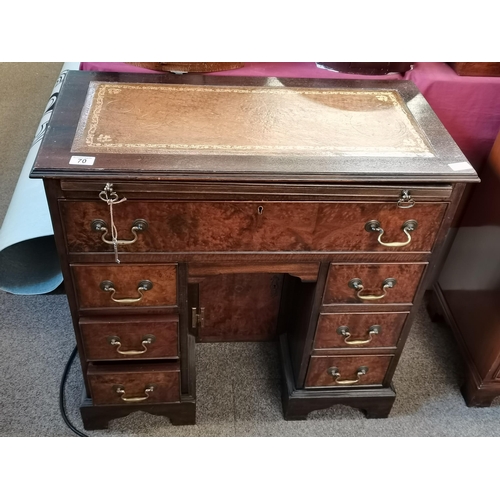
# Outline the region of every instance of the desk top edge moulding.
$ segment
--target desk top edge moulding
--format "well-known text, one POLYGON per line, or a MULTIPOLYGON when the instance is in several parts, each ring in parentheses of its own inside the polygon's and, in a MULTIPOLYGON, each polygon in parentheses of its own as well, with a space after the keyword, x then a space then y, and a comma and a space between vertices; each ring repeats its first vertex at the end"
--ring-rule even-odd
POLYGON ((259 78, 193 75, 77 72, 68 73, 31 174, 44 182, 85 384, 81 413, 85 429, 105 428, 110 420, 138 411, 167 416, 174 425, 196 423, 196 380, 205 375, 196 371, 195 343, 257 341, 276 342, 280 353, 283 415, 286 420, 305 420, 310 412, 341 404, 358 408, 374 419, 388 416, 396 397, 392 378, 421 299, 446 250, 449 231, 466 184, 480 181, 472 168, 413 83, 401 81, 259 78))
POLYGON ((33 177, 97 175, 110 171, 121 177, 138 173, 144 178, 150 173, 152 179, 210 175, 212 179, 251 178, 264 180, 274 175, 283 180, 342 181, 346 176, 382 180, 401 176, 423 182, 433 182, 437 176, 449 181, 474 180, 475 173, 472 168, 455 170, 448 165, 467 161, 412 82, 398 81, 329 80, 219 77, 215 76, 100 73, 74 71, 69 73, 60 96, 64 98, 57 105, 60 111, 53 119, 45 141, 46 154, 38 156, 32 173, 33 177), (92 155, 107 153, 102 162, 98 156, 92 164, 69 165, 71 155, 92 155), (238 119, 239 109, 248 114, 245 120, 238 119), (362 156, 365 166, 360 168, 358 159, 362 156), (126 173, 121 167, 127 162, 126 173), (210 126, 216 122, 216 131, 210 126))

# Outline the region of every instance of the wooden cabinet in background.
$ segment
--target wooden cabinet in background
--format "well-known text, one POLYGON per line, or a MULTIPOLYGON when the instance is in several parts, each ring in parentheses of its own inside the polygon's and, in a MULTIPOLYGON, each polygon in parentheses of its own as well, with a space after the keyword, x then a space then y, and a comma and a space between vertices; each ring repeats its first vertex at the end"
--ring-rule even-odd
POLYGON ((481 171, 481 183, 474 187, 465 209, 452 246, 434 289, 432 299, 429 305, 431 316, 435 319, 443 315, 453 332, 466 365, 465 380, 462 391, 468 406, 490 406, 494 398, 500 395, 500 134, 494 145, 488 161, 481 171))
POLYGON ((455 71, 458 75, 463 76, 479 76, 486 77, 484 76, 496 77, 500 76, 500 62, 451 62, 447 64, 449 64, 455 71))

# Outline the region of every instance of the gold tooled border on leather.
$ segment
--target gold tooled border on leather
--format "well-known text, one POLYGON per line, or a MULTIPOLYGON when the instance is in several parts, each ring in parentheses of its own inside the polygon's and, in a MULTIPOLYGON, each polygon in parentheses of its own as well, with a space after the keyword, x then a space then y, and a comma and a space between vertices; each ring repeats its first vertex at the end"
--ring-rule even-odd
POLYGON ((278 153, 294 153, 324 156, 337 155, 350 156, 433 157, 432 148, 423 134, 419 134, 420 127, 397 92, 393 90, 370 90, 314 89, 295 87, 256 87, 206 86, 171 84, 154 84, 112 83, 95 81, 90 84, 70 152, 93 153, 166 154, 193 154, 203 152, 203 154, 262 154, 262 151, 272 151, 278 153), (112 143, 104 136, 95 137, 106 94, 118 94, 124 88, 128 89, 170 92, 261 93, 283 93, 319 95, 324 94, 351 95, 370 95, 377 94, 376 98, 385 102, 390 101, 392 105, 402 111, 409 123, 407 129, 416 143, 412 152, 403 152, 389 146, 379 147, 375 146, 349 147, 338 146, 262 145, 234 145, 174 144, 162 143, 154 144, 112 143), (85 131, 90 119, 90 125, 85 135, 85 131))

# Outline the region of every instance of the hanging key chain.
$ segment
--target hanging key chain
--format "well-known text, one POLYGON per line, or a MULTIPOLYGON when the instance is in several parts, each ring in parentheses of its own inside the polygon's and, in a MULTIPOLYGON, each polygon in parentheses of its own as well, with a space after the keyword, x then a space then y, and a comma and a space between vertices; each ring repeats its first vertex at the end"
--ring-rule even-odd
POLYGON ((107 183, 102 191, 100 192, 99 197, 100 199, 108 204, 110 212, 111 236, 113 244, 115 259, 116 263, 120 263, 118 256, 118 240, 117 229, 114 223, 113 210, 113 205, 115 205, 126 201, 126 198, 119 199, 118 195, 113 189, 113 184, 107 183))

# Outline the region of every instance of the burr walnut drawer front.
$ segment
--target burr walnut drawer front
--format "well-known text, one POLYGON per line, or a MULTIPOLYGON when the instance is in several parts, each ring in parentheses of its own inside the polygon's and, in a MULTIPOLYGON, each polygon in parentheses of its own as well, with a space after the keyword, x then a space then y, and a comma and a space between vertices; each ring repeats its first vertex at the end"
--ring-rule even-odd
POLYGON ((363 303, 368 304, 391 303, 412 303, 426 265, 425 263, 411 264, 406 263, 402 264, 332 264, 330 267, 323 301, 324 305, 340 303, 363 303))
POLYGON ((159 364, 114 366, 98 365, 90 365, 87 372, 93 405, 156 403, 175 402, 180 401, 180 375, 179 364, 176 362, 171 364, 165 363, 159 364))
POLYGON ((88 361, 103 360, 133 360, 167 358, 177 358, 179 354, 178 341, 178 316, 136 316, 123 318, 107 317, 97 317, 81 318, 79 323, 83 341, 85 354, 88 361))
MULTIPOLYGON (((304 201, 290 202, 262 201, 127 201, 114 205, 113 218, 117 232, 118 248, 120 252, 159 252, 300 251, 431 251, 446 208, 447 203, 429 202, 418 203, 407 209, 399 208, 397 203, 363 202, 314 202, 304 201)), ((61 201, 60 205, 69 252, 113 252, 108 205, 100 201, 61 201)))
POLYGON ((372 356, 366 355, 364 356, 311 356, 305 384, 306 388, 325 387, 342 387, 372 385, 382 385, 384 379, 393 355, 382 355, 372 356))
POLYGON ((176 265, 149 265, 71 265, 75 286, 80 308, 123 307, 143 307, 174 306, 177 302, 176 265))
POLYGON ((320 313, 314 343, 314 349, 362 348, 395 348, 399 338, 408 313, 403 312, 389 313, 320 313))

